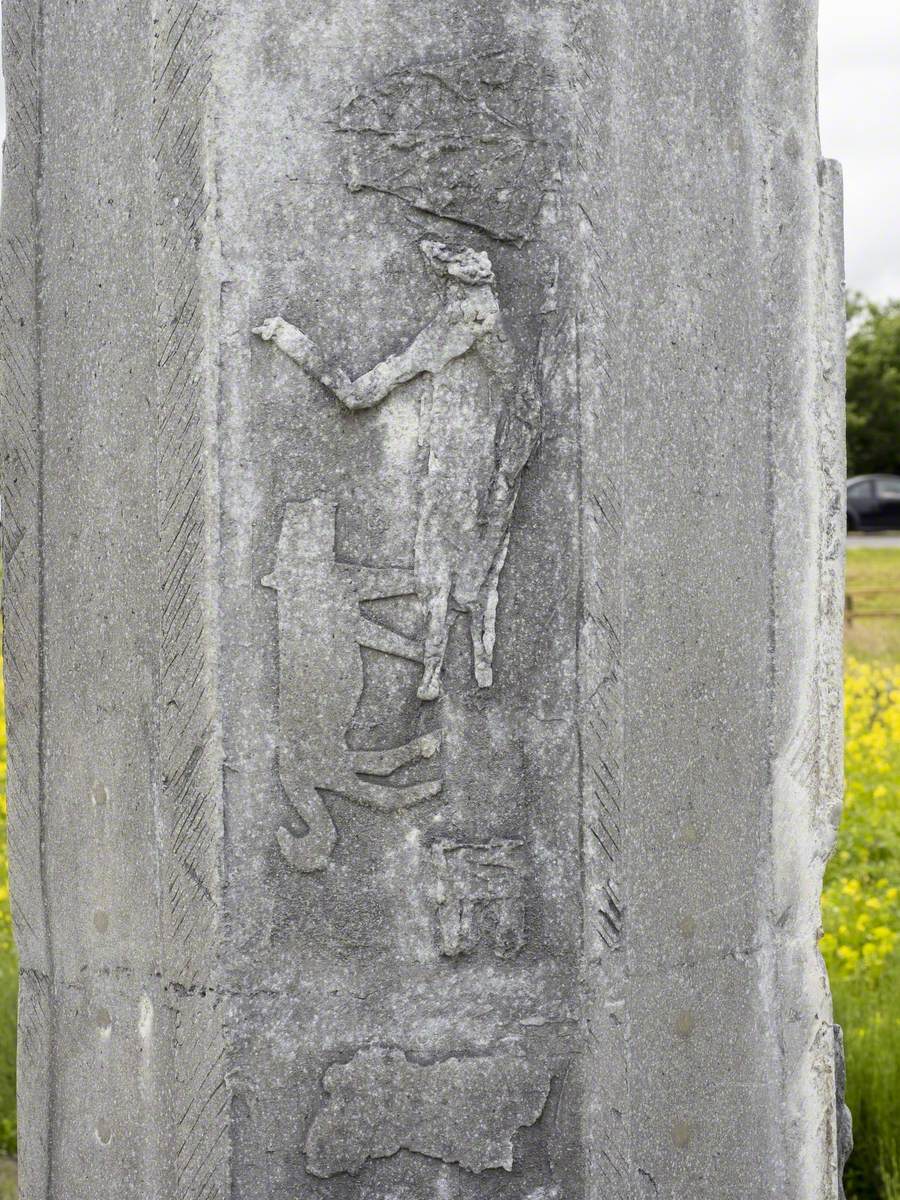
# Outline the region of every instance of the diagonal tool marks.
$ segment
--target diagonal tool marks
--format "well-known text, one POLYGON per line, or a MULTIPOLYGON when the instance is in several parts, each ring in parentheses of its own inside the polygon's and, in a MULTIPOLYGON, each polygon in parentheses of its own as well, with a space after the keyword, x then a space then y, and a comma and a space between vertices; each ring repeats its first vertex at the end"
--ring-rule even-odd
POLYGON ((208 339, 203 297, 203 267, 209 195, 205 113, 210 86, 213 20, 205 0, 157 0, 154 6, 153 113, 157 359, 157 428, 161 649, 160 748, 165 845, 163 850, 165 901, 164 929, 170 994, 174 997, 176 1094, 185 1098, 183 1111, 175 1115, 172 1195, 177 1200, 224 1200, 229 1191, 228 1093, 222 1003, 214 989, 220 916, 222 828, 219 758, 214 736, 214 666, 211 656, 209 585, 212 569, 207 548, 213 516, 207 488, 208 450, 204 440, 210 418, 208 339))

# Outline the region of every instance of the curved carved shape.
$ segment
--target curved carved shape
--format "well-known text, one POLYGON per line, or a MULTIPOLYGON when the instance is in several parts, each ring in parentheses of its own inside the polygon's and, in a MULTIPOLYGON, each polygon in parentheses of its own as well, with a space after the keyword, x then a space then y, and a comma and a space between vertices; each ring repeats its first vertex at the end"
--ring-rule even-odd
POLYGON ((279 776, 290 801, 309 830, 299 838, 284 827, 276 834, 283 854, 292 865, 305 873, 326 867, 337 838, 334 824, 318 790, 332 791, 378 812, 393 813, 441 794, 441 779, 399 786, 360 779, 359 774, 387 777, 404 766, 435 757, 440 748, 440 734, 429 732, 400 747, 383 750, 349 750, 344 735, 356 709, 363 685, 360 645, 398 656, 421 661, 421 649, 400 635, 363 619, 358 601, 410 591, 405 574, 391 569, 382 572, 335 563, 335 504, 329 500, 318 498, 287 505, 281 530, 275 572, 261 581, 278 593, 279 651, 279 776))

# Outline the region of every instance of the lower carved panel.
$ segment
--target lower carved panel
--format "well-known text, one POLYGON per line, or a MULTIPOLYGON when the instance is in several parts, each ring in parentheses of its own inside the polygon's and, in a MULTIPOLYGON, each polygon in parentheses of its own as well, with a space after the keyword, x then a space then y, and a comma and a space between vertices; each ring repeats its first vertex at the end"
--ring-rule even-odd
POLYGON ((306 1142, 307 1166, 310 1173, 324 1178, 343 1172, 358 1173, 369 1160, 391 1156, 404 1149, 478 1172, 493 1168, 513 1169, 513 1137, 519 1129, 533 1125, 540 1117, 550 1093, 550 1076, 544 1068, 523 1058, 509 1056, 452 1058, 428 1066, 411 1062, 401 1050, 377 1047, 360 1051, 349 1063, 333 1065, 325 1073, 324 1086, 328 1099, 314 1120, 306 1142))

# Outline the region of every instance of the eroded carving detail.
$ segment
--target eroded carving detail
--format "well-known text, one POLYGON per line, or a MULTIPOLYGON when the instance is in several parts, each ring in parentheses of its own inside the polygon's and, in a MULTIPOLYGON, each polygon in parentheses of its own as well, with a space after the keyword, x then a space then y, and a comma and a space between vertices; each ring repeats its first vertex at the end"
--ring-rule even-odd
POLYGON ((550 1092, 551 1079, 547 1070, 525 1059, 509 1056, 451 1058, 435 1064, 422 1066, 409 1061, 401 1050, 374 1046, 360 1051, 350 1062, 329 1067, 323 1081, 327 1099, 311 1125, 305 1147, 308 1171, 322 1178, 345 1172, 356 1175, 369 1160, 388 1157, 405 1149, 479 1172, 492 1168, 513 1169, 513 1138, 519 1129, 533 1125, 541 1115, 550 1092))
POLYGON ((445 286, 444 301, 437 314, 404 351, 390 357, 354 380, 308 336, 279 317, 268 320, 253 332, 270 341, 327 387, 352 411, 379 405, 400 385, 424 374, 431 380, 431 394, 420 417, 420 438, 427 460, 415 549, 415 588, 423 606, 426 623, 423 678, 417 694, 424 700, 437 699, 449 631, 458 612, 469 613, 476 682, 483 688, 491 685, 499 579, 508 550, 509 528, 523 471, 540 434, 540 402, 535 385, 533 364, 524 364, 514 351, 504 329, 492 266, 486 253, 424 240, 421 252, 445 286))
POLYGON ((380 77, 340 106, 337 129, 353 134, 348 183, 352 190, 367 188, 398 197, 414 207, 478 228, 498 239, 521 242, 533 234, 543 197, 552 185, 557 156, 542 134, 547 125, 544 107, 548 90, 538 65, 503 51, 465 59, 407 66, 380 77))
POLYGON ((327 789, 381 812, 394 812, 440 794, 441 780, 396 786, 360 780, 359 774, 385 777, 405 766, 434 756, 440 748, 440 734, 428 733, 392 750, 348 750, 344 733, 353 716, 363 685, 360 645, 421 662, 421 647, 398 634, 362 617, 359 601, 412 593, 412 572, 395 568, 374 569, 339 563, 335 560, 335 504, 327 499, 316 498, 287 505, 279 540, 275 572, 261 581, 277 591, 279 636, 279 776, 290 799, 309 831, 298 838, 282 827, 277 834, 280 847, 288 861, 303 872, 324 868, 336 842, 335 826, 317 790, 327 789))
POLYGON ((481 946, 488 948, 500 959, 514 958, 524 945, 525 914, 523 891, 524 868, 521 839, 495 839, 485 843, 459 843, 443 840, 434 843, 432 850, 437 886, 439 944, 442 955, 454 957, 471 953, 481 946))

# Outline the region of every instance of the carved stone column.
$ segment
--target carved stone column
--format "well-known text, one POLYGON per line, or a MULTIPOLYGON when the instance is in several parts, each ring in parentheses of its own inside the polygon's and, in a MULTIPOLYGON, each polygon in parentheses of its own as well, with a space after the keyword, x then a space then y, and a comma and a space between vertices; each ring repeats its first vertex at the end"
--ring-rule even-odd
POLYGON ((836 167, 820 160, 815 115, 815 3, 471 0, 120 0, 3 0, 9 117, 2 218, 4 628, 10 732, 10 850, 22 979, 20 1058, 22 1195, 27 1200, 731 1200, 837 1200, 841 1154, 828 981, 816 948, 819 888, 839 809, 842 484, 840 186, 836 167))

